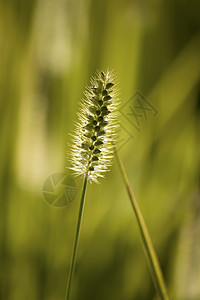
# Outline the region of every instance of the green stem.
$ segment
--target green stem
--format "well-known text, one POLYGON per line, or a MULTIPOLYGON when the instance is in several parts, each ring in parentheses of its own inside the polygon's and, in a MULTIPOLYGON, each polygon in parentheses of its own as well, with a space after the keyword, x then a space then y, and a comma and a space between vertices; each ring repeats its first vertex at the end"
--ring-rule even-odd
POLYGON ((83 186, 82 190, 82 194, 81 198, 79 211, 77 223, 76 230, 74 245, 73 251, 71 264, 70 269, 69 278, 66 293, 66 300, 69 300, 71 287, 72 280, 74 269, 76 256, 77 248, 80 232, 81 223, 82 219, 84 204, 84 203, 86 192, 88 178, 87 173, 84 178, 83 186))
POLYGON ((121 174, 129 196, 130 201, 136 217, 139 228, 142 243, 150 270, 157 294, 159 295, 160 299, 165 300, 169 300, 166 287, 158 259, 155 252, 149 233, 144 220, 138 204, 134 195, 133 191, 131 187, 124 167, 121 159, 117 151, 115 145, 115 151, 117 160, 121 174))

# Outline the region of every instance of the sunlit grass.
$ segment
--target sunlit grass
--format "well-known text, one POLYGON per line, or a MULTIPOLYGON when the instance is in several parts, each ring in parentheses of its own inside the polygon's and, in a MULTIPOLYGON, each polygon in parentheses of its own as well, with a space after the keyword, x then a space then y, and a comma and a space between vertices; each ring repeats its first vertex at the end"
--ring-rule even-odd
MULTIPOLYGON (((154 118, 150 116, 142 125, 142 129, 139 133, 124 116, 120 115, 121 123, 134 137, 120 150, 128 173, 155 245, 167 283, 175 299, 180 300, 200 299, 199 290, 186 280, 196 275, 198 266, 192 259, 196 255, 199 242, 195 231, 199 223, 198 213, 190 223, 187 219, 189 206, 192 215, 199 209, 193 204, 192 195, 198 191, 199 179, 199 113, 197 109, 199 98, 199 3, 193 1, 186 7, 182 1, 151 1, 144 3, 110 0, 106 2, 70 1, 12 1, 1 1, 0 10, 0 198, 1 205, 0 216, 0 298, 13 300, 34 299, 64 300, 63 289, 66 285, 67 275, 65 271, 69 268, 76 216, 81 187, 81 182, 77 179, 77 198, 65 208, 58 210, 47 205, 42 197, 42 187, 46 177, 57 172, 63 172, 68 160, 67 154, 70 140, 68 133, 72 131, 72 123, 77 120, 75 112, 88 78, 97 70, 109 66, 116 70, 120 83, 122 106, 137 89, 157 108, 159 114, 154 118), (184 282, 180 281, 180 272, 184 278, 184 282)), ((119 187, 120 177, 115 165, 104 183, 96 188, 91 186, 85 211, 84 231, 80 240, 73 294, 74 299, 142 299, 153 299, 154 293, 138 239, 129 205, 124 203, 125 192, 119 187)))

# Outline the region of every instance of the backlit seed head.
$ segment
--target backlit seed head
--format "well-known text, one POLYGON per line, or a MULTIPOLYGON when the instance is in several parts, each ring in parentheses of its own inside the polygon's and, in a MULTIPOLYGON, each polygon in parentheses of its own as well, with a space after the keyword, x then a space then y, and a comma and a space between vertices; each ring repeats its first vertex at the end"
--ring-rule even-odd
POLYGON ((117 111, 118 101, 116 93, 116 86, 113 74, 109 70, 106 72, 97 72, 95 76, 91 80, 91 84, 87 89, 85 93, 85 99, 82 100, 79 115, 79 121, 76 125, 75 132, 73 136, 73 140, 71 160, 72 165, 71 169, 75 172, 76 175, 86 175, 87 173, 90 181, 98 182, 98 177, 102 177, 104 172, 107 171, 110 165, 113 154, 113 147, 112 142, 116 135, 117 119, 117 111))

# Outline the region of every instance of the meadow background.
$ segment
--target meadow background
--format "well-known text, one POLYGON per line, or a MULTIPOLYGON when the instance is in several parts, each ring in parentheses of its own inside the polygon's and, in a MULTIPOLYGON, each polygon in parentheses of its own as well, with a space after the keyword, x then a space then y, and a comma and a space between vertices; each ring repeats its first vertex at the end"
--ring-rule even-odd
MULTIPOLYGON (((47 177, 59 172, 67 172, 69 147, 79 101, 90 78, 97 70, 114 69, 118 77, 121 103, 122 107, 139 90, 157 112, 155 116, 148 110, 146 117, 139 118, 140 130, 131 124, 126 115, 120 114, 121 124, 128 135, 121 137, 127 142, 119 150, 154 243, 172 299, 179 300, 200 300, 200 141, 200 2, 180 0, 151 0, 147 1, 93 0, 0 0, 0 300, 64 300, 71 256, 82 183, 82 178, 74 178, 78 190, 74 201, 64 208, 56 208, 46 204, 42 193, 43 185, 47 177)), ((143 300, 156 299, 153 285, 140 242, 135 219, 115 160, 113 166, 100 185, 89 184, 85 208, 71 298, 85 300, 143 300)))

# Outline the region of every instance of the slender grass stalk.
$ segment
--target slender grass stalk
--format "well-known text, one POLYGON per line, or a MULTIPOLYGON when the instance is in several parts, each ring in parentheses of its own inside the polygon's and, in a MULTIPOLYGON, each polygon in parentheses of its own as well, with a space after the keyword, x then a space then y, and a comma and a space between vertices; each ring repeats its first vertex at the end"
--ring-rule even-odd
POLYGON ((78 243, 80 232, 81 225, 83 213, 85 198, 87 186, 88 178, 87 173, 84 179, 82 191, 82 194, 80 204, 79 212, 77 222, 75 238, 73 250, 72 259, 70 268, 69 277, 66 293, 66 300, 69 300, 71 287, 72 279, 73 276, 75 263, 77 250, 78 243))
POLYGON ((117 150, 115 144, 114 146, 117 160, 120 171, 129 196, 130 201, 136 217, 139 229, 141 240, 149 267, 155 288, 157 292, 157 293, 161 300, 169 300, 165 283, 158 259, 151 240, 149 233, 142 214, 131 187, 128 178, 122 161, 117 150))

